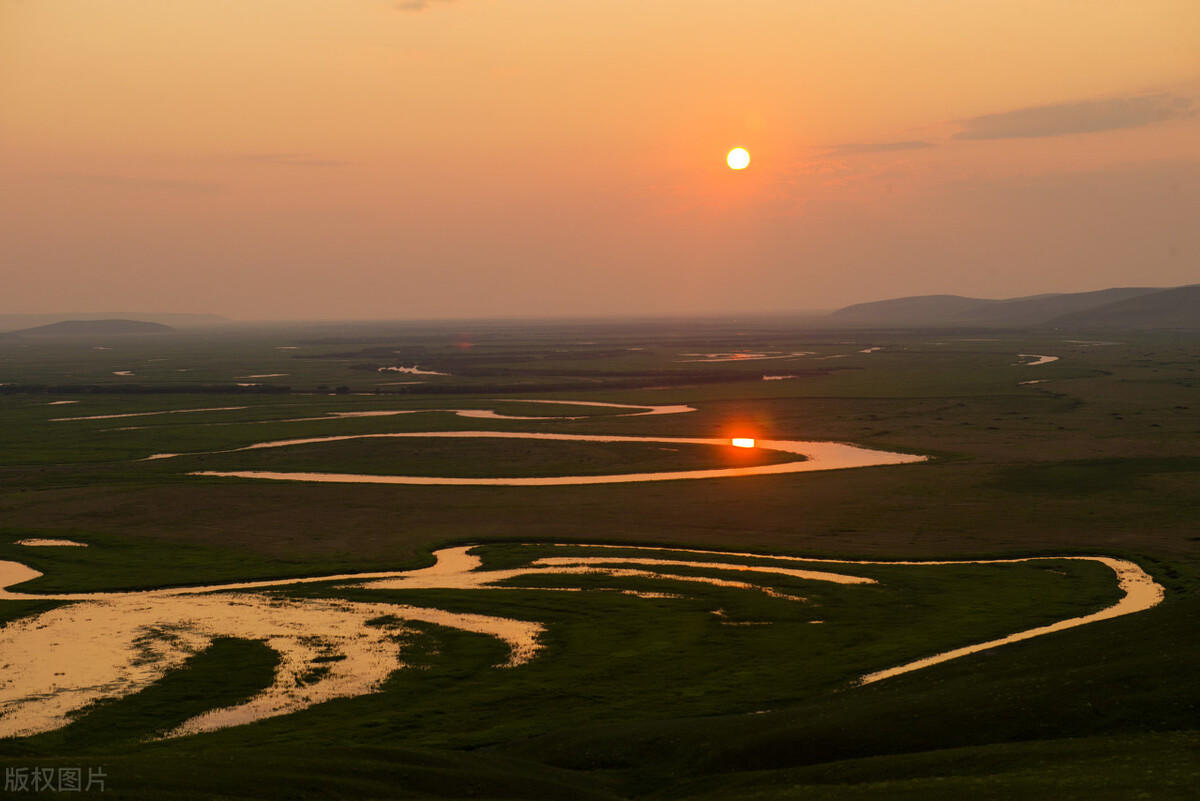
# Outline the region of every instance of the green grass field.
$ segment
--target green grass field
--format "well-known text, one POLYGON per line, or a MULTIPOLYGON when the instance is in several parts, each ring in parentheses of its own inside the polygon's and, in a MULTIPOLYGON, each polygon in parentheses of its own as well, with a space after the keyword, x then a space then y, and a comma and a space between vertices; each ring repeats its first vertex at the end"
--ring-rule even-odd
MULTIPOLYGON (((392 674, 378 691, 219 731, 163 741, 147 739, 207 709, 241 703, 272 683, 279 657, 263 640, 223 637, 141 692, 97 704, 65 728, 0 741, 0 767, 103 769, 105 799, 464 798, 558 799, 1193 798, 1200 775, 1200 639, 1200 542, 1196 499, 1200 497, 1200 334, 1164 332, 808 332, 754 323, 476 325, 466 338, 460 326, 263 327, 198 335, 0 342, 0 560, 20 561, 45 575, 12 589, 32 593, 120 591, 425 567, 439 547, 475 544, 487 570, 523 567, 538 558, 596 553, 556 543, 656 546, 677 560, 726 561, 670 548, 855 560, 953 560, 1046 557, 1013 565, 807 565, 876 579, 877 584, 845 586, 777 576, 755 579, 804 603, 749 589, 643 576, 534 575, 488 590, 351 588, 319 583, 277 588, 281 598, 424 606, 543 622, 542 651, 526 665, 503 669, 506 647, 492 637, 422 622, 402 642, 409 667, 392 674), (260 441, 455 429, 635 436, 833 440, 932 457, 924 463, 803 474, 587 486, 471 487, 285 483, 188 475, 195 470, 271 470, 521 477, 700 469, 779 456, 721 447, 499 439, 366 439, 230 453, 260 441), (1145 612, 1058 632, 860 687, 861 674, 1104 608, 1119 596, 1112 572, 1096 563, 1051 558, 1102 555, 1134 560, 1167 590, 1163 604, 1145 612), (693 412, 641 417, 615 407, 521 403, 521 399, 695 407, 693 412), (692 362, 688 353, 809 353, 789 359, 692 362), (23 547, 26 537, 72 538, 89 548, 23 547), (453 414, 476 408, 537 420, 478 419, 453 414), (1050 364, 1021 366, 1020 352, 1060 356, 1050 364), (408 411, 392 416, 337 417, 337 413, 408 411), (393 365, 449 375, 379 371, 393 365)), ((62 602, 0 599, 0 622, 10 625, 62 602)), ((730 577, 711 568, 675 566, 678 576, 730 577)))

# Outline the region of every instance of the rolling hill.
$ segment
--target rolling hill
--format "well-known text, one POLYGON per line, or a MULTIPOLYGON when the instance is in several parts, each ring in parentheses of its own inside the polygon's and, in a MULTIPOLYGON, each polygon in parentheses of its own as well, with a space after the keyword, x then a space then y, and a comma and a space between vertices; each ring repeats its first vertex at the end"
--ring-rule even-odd
POLYGON ((1200 285, 1190 285, 1133 297, 1089 309, 1062 315, 1050 321, 1052 326, 1075 327, 1152 328, 1200 328, 1200 285))
POLYGON ((1200 327, 1200 285, 1164 289, 1140 287, 1115 288, 1081 293, 1049 294, 1007 299, 985 299, 946 295, 915 296, 851 305, 833 312, 829 319, 842 323, 878 326, 971 326, 1008 328, 1079 326, 1149 328, 1200 327))
POLYGON ((174 328, 158 323, 121 319, 111 319, 107 320, 66 320, 11 332, 9 333, 21 336, 79 336, 157 334, 174 332, 174 328))
POLYGON ((121 311, 109 311, 107 312, 73 312, 51 313, 0 313, 0 331, 13 331, 41 326, 62 321, 93 321, 117 319, 159 323, 179 329, 192 328, 203 328, 229 325, 231 321, 227 318, 213 314, 164 312, 160 313, 121 311))

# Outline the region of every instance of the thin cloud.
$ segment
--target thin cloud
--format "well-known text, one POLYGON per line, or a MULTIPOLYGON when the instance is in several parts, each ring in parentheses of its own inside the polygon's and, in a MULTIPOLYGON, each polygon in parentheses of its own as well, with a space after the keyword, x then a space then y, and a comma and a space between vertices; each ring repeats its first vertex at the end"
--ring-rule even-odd
POLYGON ((934 143, 923 141, 911 140, 905 141, 878 143, 858 143, 827 146, 824 149, 826 155, 852 155, 922 149, 935 147, 934 143))
POLYGON ((962 128, 953 138, 963 140, 979 140, 1047 137, 1139 127, 1166 120, 1191 118, 1197 114, 1197 105, 1193 98, 1171 93, 1156 94, 1105 99, 1032 107, 974 117, 958 121, 962 128))
POLYGON ((407 12, 420 12, 425 10, 436 3, 445 3, 454 2, 454 0, 404 0, 403 2, 393 3, 393 8, 400 11, 407 12))

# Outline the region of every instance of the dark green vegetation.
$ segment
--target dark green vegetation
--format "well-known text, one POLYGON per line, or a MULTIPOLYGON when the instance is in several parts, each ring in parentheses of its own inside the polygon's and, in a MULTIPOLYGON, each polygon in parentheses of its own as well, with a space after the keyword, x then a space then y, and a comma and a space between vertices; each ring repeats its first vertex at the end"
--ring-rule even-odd
MULTIPOLYGON (((857 688, 853 677, 939 650, 1096 609, 1113 598, 1107 571, 1089 563, 1038 562, 1018 567, 858 567, 845 571, 881 579, 867 588, 779 582, 811 601, 803 605, 741 590, 689 587, 681 600, 525 589, 339 592, 344 597, 519 616, 547 623, 547 653, 525 667, 503 671, 504 646, 489 638, 422 624, 408 643, 419 670, 398 671, 380 694, 336 701, 258 724, 168 742, 139 741, 206 705, 230 704, 268 682, 273 659, 260 643, 224 640, 142 694, 103 705, 61 731, 0 743, 4 766, 99 765, 109 774, 106 798, 1043 798, 1191 798, 1198 780, 1200 576, 1200 335, 1182 333, 802 332, 779 321, 677 324, 271 329, 107 341, 1 342, 0 559, 20 560, 47 575, 20 588, 38 592, 139 588, 427 565, 432 548, 485 542, 488 567, 517 565, 539 552, 513 542, 618 542, 847 558, 920 559, 1102 553, 1136 560, 1168 589, 1167 601, 1149 612, 1074 629, 857 688), (427 487, 284 484, 186 476, 202 457, 137 462, 150 454, 217 451, 285 437, 480 429, 557 433, 840 440, 937 457, 923 464, 783 476, 577 487, 427 487), (525 398, 696 406, 689 414, 625 418, 614 408, 518 403, 525 398), (438 411, 383 417, 332 418, 335 411, 485 409, 546 420, 479 420, 438 411), (814 355, 767 361, 690 362, 696 353, 793 353, 814 355), (89 541, 89 549, 32 549, 9 544, 28 535, 89 541), (59 421, 50 418, 221 408, 134 417, 59 421), (1017 366, 1019 352, 1060 356, 1053 364, 1017 366), (446 377, 378 371, 387 365, 450 373, 446 377)), ((422 440, 431 458, 470 472, 511 457, 510 469, 549 470, 586 456, 635 469, 681 469, 689 454, 635 447, 593 452, 555 447, 514 457, 513 440, 422 440)), ((572 576, 552 584, 681 592, 671 581, 572 576)), ((338 459, 338 471, 385 457, 378 449, 346 444, 310 456, 338 459)), ((5 620, 49 607, 32 600, 0 604, 5 620)), ((222 468, 245 463, 220 453, 222 468)))

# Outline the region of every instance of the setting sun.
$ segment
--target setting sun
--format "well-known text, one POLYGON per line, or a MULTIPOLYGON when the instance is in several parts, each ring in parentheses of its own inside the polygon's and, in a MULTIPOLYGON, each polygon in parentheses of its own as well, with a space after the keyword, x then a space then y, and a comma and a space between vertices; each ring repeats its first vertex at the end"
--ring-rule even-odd
POLYGON ((730 168, 736 170, 740 170, 747 167, 750 160, 750 156, 747 150, 738 146, 727 153, 727 163, 730 168))
POLYGON ((755 448, 755 439, 751 438, 732 438, 731 443, 733 447, 746 448, 755 448))

